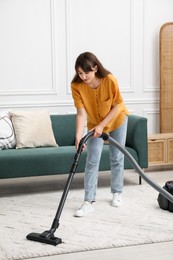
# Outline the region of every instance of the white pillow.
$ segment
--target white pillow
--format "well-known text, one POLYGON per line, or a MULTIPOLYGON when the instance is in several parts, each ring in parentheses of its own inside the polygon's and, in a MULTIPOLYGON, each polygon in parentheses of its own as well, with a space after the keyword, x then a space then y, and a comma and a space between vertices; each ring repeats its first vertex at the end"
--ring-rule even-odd
POLYGON ((0 114, 0 149, 5 149, 14 148, 16 144, 16 142, 14 132, 13 126, 11 121, 10 116, 8 111, 1 111, 0 114))
POLYGON ((10 113, 15 132, 17 145, 16 144, 16 148, 30 148, 34 147, 53 146, 58 146, 55 140, 51 122, 50 116, 48 111, 12 111, 10 113))

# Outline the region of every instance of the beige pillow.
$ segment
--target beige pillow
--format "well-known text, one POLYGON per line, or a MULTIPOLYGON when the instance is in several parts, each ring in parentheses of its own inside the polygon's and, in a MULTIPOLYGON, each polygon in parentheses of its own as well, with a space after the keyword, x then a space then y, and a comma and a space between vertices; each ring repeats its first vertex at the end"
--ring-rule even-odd
POLYGON ((58 146, 56 143, 53 132, 52 127, 50 116, 48 111, 31 111, 33 112, 25 111, 12 111, 10 113, 16 137, 16 148, 30 148, 34 147, 53 146, 58 146))

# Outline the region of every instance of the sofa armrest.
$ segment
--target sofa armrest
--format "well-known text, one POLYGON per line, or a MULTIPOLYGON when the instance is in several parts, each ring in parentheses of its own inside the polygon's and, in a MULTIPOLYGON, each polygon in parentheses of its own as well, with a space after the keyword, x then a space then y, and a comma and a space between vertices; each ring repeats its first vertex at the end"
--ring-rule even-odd
POLYGON ((148 166, 148 142, 147 123, 147 119, 143 117, 135 115, 129 115, 128 118, 127 136, 126 139, 126 146, 128 146, 136 150, 138 157, 138 163, 141 168, 147 168, 148 166))

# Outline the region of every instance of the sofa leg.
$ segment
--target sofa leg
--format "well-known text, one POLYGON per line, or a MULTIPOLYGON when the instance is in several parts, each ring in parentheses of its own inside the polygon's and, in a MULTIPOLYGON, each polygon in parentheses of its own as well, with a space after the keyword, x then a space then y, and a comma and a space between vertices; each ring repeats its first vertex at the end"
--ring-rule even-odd
POLYGON ((142 183, 142 178, 143 177, 139 176, 139 185, 143 184, 142 183))

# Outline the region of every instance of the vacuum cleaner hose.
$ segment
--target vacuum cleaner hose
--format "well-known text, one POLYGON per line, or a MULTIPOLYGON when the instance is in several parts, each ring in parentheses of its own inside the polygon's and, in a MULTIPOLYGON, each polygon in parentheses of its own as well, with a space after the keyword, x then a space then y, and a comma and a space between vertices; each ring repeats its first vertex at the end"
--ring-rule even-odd
POLYGON ((126 157, 133 167, 144 180, 151 186, 160 193, 171 202, 173 203, 173 196, 159 185, 156 183, 146 175, 140 167, 135 160, 127 150, 114 139, 107 134, 105 133, 101 133, 103 134, 99 137, 103 138, 103 140, 107 141, 117 147, 124 155, 126 157))

